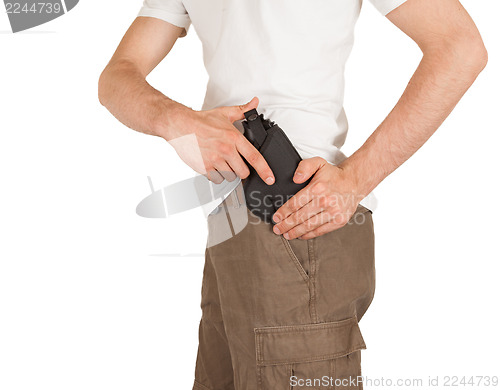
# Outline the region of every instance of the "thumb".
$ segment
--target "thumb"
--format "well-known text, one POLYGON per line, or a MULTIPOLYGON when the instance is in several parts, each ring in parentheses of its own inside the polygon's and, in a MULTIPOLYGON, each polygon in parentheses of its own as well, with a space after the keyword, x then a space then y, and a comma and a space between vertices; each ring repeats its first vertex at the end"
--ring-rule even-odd
POLYGON ((244 113, 252 109, 258 108, 259 100, 257 97, 253 97, 248 103, 242 105, 232 106, 226 107, 227 116, 231 123, 237 120, 241 120, 245 118, 244 113))
POLYGON ((295 172, 293 179, 294 182, 298 184, 303 183, 316 173, 320 168, 324 166, 326 162, 323 158, 318 157, 315 157, 303 160, 299 164, 295 172))

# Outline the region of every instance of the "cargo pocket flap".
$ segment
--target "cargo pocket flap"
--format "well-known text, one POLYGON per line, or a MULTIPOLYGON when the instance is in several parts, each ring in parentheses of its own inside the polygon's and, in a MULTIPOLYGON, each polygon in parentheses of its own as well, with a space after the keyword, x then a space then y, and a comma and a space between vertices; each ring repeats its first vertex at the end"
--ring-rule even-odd
POLYGON ((301 325, 255 328, 255 333, 257 365, 273 365, 309 362, 339 358, 366 347, 360 331, 356 316, 345 320, 335 322, 301 325))

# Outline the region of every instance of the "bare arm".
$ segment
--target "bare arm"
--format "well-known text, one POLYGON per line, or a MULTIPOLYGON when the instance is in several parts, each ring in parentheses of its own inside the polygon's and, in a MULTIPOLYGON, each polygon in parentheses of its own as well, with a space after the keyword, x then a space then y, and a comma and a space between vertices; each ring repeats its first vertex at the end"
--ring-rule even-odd
POLYGON ((477 28, 467 12, 457 0, 410 0, 390 13, 388 18, 419 45, 423 53, 423 58, 399 101, 393 110, 359 150, 341 165, 346 170, 351 172, 356 181, 359 193, 365 195, 375 188, 380 182, 416 152, 438 128, 450 113, 487 63, 487 53, 477 28))
POLYGON ((162 136, 158 124, 161 120, 168 121, 171 117, 170 113, 188 110, 188 108, 170 99, 155 89, 146 81, 146 77, 165 57, 169 52, 184 29, 154 18, 146 18, 140 17, 135 20, 126 33, 116 51, 99 79, 99 100, 115 117, 127 126, 135 130, 151 135, 162 136))
POLYGON ((254 167, 264 181, 271 185, 274 181, 274 177, 264 158, 259 153, 233 125, 234 120, 244 119, 244 112, 258 106, 258 98, 240 106, 220 107, 205 111, 195 111, 169 98, 148 84, 146 77, 167 55, 184 29, 158 19, 147 17, 138 17, 130 27, 110 61, 99 78, 99 100, 114 116, 128 127, 144 133, 161 137, 170 142, 182 159, 197 172, 205 174, 214 182, 221 182, 223 177, 229 180, 234 180, 235 174, 242 178, 248 177, 249 170, 242 156, 254 167), (188 135, 196 137, 183 137, 188 135))
POLYGON ((297 170, 295 182, 303 182, 313 175, 311 183, 276 212, 275 220, 280 221, 275 228, 275 232, 291 239, 298 237, 306 239, 321 235, 344 226, 354 212, 359 202, 385 178, 416 152, 440 126, 487 63, 487 53, 475 24, 458 0, 409 0, 388 15, 389 19, 417 43, 423 52, 423 58, 398 103, 383 122, 357 151, 336 168, 320 158, 304 160, 297 170))

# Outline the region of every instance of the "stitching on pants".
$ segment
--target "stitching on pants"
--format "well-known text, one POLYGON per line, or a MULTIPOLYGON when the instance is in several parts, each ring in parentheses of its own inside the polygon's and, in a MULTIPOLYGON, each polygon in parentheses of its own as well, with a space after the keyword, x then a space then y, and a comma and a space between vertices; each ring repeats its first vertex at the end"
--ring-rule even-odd
MULTIPOLYGON (((262 360, 261 351, 261 337, 260 333, 256 333, 256 347, 257 361, 261 361, 262 360)), ((254 329, 255 333, 257 329, 254 329)))
POLYGON ((194 385, 194 389, 205 390, 211 390, 210 388, 206 386, 195 380, 194 385))
POLYGON ((319 323, 316 307, 316 266, 315 245, 316 241, 314 237, 313 239, 307 240, 309 261, 310 266, 309 283, 310 296, 309 307, 311 319, 313 323, 319 323))
POLYGON ((280 234, 280 238, 288 253, 295 265, 305 282, 308 282, 309 278, 298 258, 295 253, 291 247, 290 243, 281 235, 280 234))
POLYGON ((256 363, 260 366, 267 366, 271 365, 280 366, 292 364, 309 363, 339 358, 344 357, 357 351, 365 348, 365 344, 363 342, 362 344, 358 344, 344 351, 333 353, 315 356, 308 358, 301 358, 281 360, 267 360, 256 363))
POLYGON ((300 333, 307 331, 309 332, 320 331, 326 329, 331 329, 348 326, 352 324, 356 324, 357 320, 355 316, 338 321, 313 324, 291 325, 286 325, 274 326, 259 328, 254 328, 254 332, 257 334, 268 333, 283 333, 287 334, 300 333))
POLYGON ((256 349, 257 366, 276 365, 284 365, 289 364, 311 362, 344 356, 358 350, 367 348, 361 337, 356 344, 352 343, 343 350, 336 352, 326 353, 322 355, 312 356, 308 358, 297 358, 298 360, 287 358, 271 359, 263 357, 263 350, 264 336, 267 334, 278 334, 289 335, 300 334, 305 335, 308 333, 322 332, 326 329, 351 328, 353 329, 358 328, 356 316, 344 320, 333 322, 313 324, 277 326, 261 328, 254 328, 256 349))
POLYGON ((262 366, 257 365, 257 388, 260 390, 262 389, 262 366))

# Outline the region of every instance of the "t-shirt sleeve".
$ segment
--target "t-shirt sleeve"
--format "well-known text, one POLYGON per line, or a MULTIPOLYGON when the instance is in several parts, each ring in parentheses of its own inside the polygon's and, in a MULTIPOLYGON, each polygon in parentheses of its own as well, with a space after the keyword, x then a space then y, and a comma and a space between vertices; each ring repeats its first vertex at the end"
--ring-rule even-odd
POLYGON ((378 10, 380 12, 384 15, 386 15, 393 10, 398 7, 405 2, 407 1, 405 0, 370 0, 372 3, 378 10))
POLYGON ((179 27, 183 27, 186 33, 182 33, 180 37, 185 36, 191 24, 190 18, 183 4, 182 0, 144 0, 143 5, 139 12, 138 16, 152 17, 160 19, 179 27))

